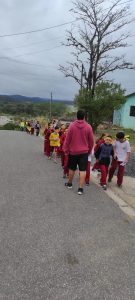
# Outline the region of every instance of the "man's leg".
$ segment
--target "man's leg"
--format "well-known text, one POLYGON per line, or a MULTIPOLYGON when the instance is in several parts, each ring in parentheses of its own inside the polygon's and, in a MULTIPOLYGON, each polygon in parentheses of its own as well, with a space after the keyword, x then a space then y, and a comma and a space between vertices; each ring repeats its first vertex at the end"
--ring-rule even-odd
POLYGON ((72 184, 72 183, 75 173, 76 172, 70 169, 69 170, 69 175, 68 182, 72 184))
POLYGON ((79 188, 83 188, 85 182, 86 172, 87 171, 80 171, 79 182, 79 188))
POLYGON ((64 184, 67 185, 69 183, 71 186, 72 184, 72 183, 75 173, 77 165, 77 156, 73 155, 68 155, 68 162, 67 166, 69 170, 68 183, 64 184))
POLYGON ((88 162, 88 153, 84 153, 86 154, 81 154, 78 159, 79 172, 80 172, 79 180, 79 184, 78 195, 79 193, 79 189, 81 189, 82 190, 81 193, 83 193, 83 187, 85 182, 86 173, 88 162))

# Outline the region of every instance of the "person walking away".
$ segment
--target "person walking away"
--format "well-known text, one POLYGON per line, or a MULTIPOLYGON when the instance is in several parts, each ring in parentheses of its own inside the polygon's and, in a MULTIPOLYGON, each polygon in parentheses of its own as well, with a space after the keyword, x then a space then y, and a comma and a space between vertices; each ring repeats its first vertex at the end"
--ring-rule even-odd
POLYGON ((63 133, 60 138, 60 142, 62 147, 61 158, 61 164, 63 168, 63 178, 64 178, 68 177, 69 173, 68 164, 68 154, 65 154, 63 150, 63 145, 65 141, 68 130, 68 126, 63 133))
POLYGON ((57 163, 57 151, 59 146, 60 148, 60 143, 59 132, 59 128, 57 125, 54 130, 55 131, 51 133, 50 136, 49 141, 50 139, 50 144, 52 151, 52 156, 54 156, 54 162, 57 163))
POLYGON ((85 182, 86 170, 87 168, 88 156, 91 152, 94 144, 94 138, 92 128, 85 120, 85 115, 83 111, 79 110, 77 113, 77 120, 74 121, 69 127, 67 135, 63 146, 63 150, 65 154, 65 155, 69 155, 68 161, 69 175, 69 179, 67 183, 64 184, 70 189, 71 187, 72 189, 72 183, 75 173, 78 164, 80 174, 79 179, 79 183, 78 194, 81 195, 83 194, 83 186, 85 182))
POLYGON ((25 123, 22 119, 20 125, 20 130, 23 131, 24 131, 25 123))
POLYGON ((35 126, 34 121, 31 121, 31 133, 30 131, 31 135, 34 135, 34 130, 35 126))
POLYGON ((59 130, 60 145, 60 147, 58 149, 57 154, 59 158, 60 156, 61 160, 62 162, 62 156, 63 152, 62 149, 63 143, 65 139, 64 138, 66 126, 63 124, 62 124, 59 130))
POLYGON ((115 171, 118 167, 117 178, 117 186, 120 187, 122 186, 124 174, 126 164, 128 163, 130 157, 131 149, 129 141, 125 139, 125 133, 123 132, 118 132, 116 135, 116 139, 114 143, 114 158, 113 158, 111 166, 109 171, 109 175, 108 182, 111 182, 112 179, 115 171))
POLYGON ((37 137, 39 134, 41 126, 40 125, 38 120, 35 126, 36 134, 37 137))
POLYGON ((44 155, 48 154, 47 153, 46 141, 46 137, 48 129, 48 124, 45 124, 44 133, 44 155))
POLYGON ((51 131, 51 123, 48 123, 48 128, 44 131, 45 137, 45 153, 49 160, 50 158, 51 160, 51 151, 50 140, 50 136, 53 131, 52 129, 51 131))
POLYGON ((95 146, 94 147, 94 155, 96 159, 96 161, 93 166, 92 169, 92 171, 99 170, 100 170, 99 159, 99 154, 98 150, 101 144, 102 144, 106 141, 104 140, 105 136, 109 135, 107 133, 103 133, 96 142, 95 146))
POLYGON ((108 172, 108 168, 110 164, 110 157, 114 155, 114 152, 112 144, 112 137, 108 135, 108 136, 104 138, 105 140, 105 142, 104 143, 100 145, 98 152, 99 152, 99 161, 101 173, 101 177, 100 182, 101 185, 104 190, 107 190, 107 180, 108 172))
POLYGON ((61 164, 63 168, 64 166, 64 159, 65 155, 63 149, 63 147, 67 133, 68 129, 68 127, 66 127, 61 136, 59 133, 60 139, 60 145, 61 159, 61 164))

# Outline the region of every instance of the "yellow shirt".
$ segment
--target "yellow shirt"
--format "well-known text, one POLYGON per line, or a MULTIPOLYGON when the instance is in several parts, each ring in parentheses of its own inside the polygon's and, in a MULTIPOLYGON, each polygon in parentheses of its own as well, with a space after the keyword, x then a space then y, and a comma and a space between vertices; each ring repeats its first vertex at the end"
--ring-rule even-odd
POLYGON ((51 134, 49 140, 50 138, 50 146, 57 147, 61 146, 60 145, 60 143, 59 134, 54 132, 52 133, 51 134))
POLYGON ((20 123, 21 128, 22 127, 26 126, 25 125, 23 121, 20 123))

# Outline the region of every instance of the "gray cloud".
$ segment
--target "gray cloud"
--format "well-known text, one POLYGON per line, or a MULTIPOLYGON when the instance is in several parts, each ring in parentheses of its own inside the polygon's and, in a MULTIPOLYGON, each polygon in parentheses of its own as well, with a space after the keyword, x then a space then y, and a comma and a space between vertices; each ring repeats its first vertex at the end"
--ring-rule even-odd
MULTIPOLYGON (((33 96, 50 97, 51 90, 53 93, 53 97, 61 99, 73 99, 75 94, 79 88, 75 82, 71 79, 66 79, 58 70, 59 64, 65 64, 67 60, 71 60, 71 49, 61 46, 61 41, 64 41, 66 36, 66 29, 70 29, 71 24, 45 31, 24 35, 0 38, 0 62, 1 66, 0 73, 0 94, 19 94, 33 96)), ((36 1, 38 0, 0 0, 0 35, 26 31, 48 27, 55 25, 64 23, 73 20, 73 17, 68 10, 72 7, 72 0, 52 0, 48 1, 42 0, 36 1)), ((131 92, 135 91, 135 79, 134 72, 124 71, 112 74, 109 78, 112 78, 117 82, 121 83, 123 87, 127 89, 127 92, 131 92)), ((134 37, 131 40, 132 47, 126 49, 128 59, 135 64, 134 51, 135 53, 135 42, 134 37)), ((134 34, 134 25, 129 25, 128 30, 134 34)), ((132 11, 135 11, 135 2, 132 5, 132 11)))

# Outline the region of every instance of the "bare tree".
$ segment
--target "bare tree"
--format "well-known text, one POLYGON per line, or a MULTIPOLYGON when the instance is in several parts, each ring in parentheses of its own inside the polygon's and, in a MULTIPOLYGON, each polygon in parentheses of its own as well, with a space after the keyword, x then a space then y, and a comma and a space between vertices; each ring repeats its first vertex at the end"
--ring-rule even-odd
POLYGON ((67 67, 60 65, 59 69, 63 72, 66 77, 72 77, 79 84, 81 88, 86 88, 92 91, 92 95, 94 95, 96 84, 102 80, 106 74, 119 69, 135 69, 132 63, 125 60, 125 55, 117 54, 117 49, 129 47, 127 40, 130 36, 130 32, 126 32, 126 25, 127 25, 135 20, 131 17, 130 6, 131 0, 128 1, 124 0, 115 0, 111 1, 105 0, 77 0, 73 3, 75 7, 71 10, 77 17, 77 27, 74 26, 70 31, 67 31, 67 41, 66 46, 73 47, 74 50, 73 55, 75 59, 73 62, 67 62, 67 67))

